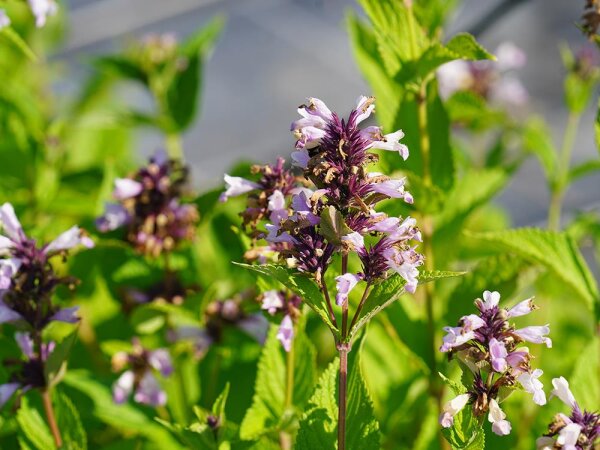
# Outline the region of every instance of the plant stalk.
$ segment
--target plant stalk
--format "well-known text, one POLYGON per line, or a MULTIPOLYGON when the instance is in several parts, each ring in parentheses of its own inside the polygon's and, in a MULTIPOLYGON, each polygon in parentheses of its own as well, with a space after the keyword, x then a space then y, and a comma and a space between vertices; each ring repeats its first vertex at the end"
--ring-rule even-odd
MULTIPOLYGON (((426 283, 423 288, 426 312, 429 343, 428 350, 431 367, 429 381, 429 391, 436 401, 439 414, 442 410, 443 388, 437 378, 437 368, 435 338, 435 314, 433 302, 435 296, 434 283, 426 283)), ((422 170, 424 186, 432 186, 432 177, 430 167, 431 158, 427 111, 427 83, 425 80, 421 85, 417 98, 420 147, 423 171, 422 170)), ((433 218, 428 214, 423 214, 422 219, 423 250, 425 258, 425 270, 434 270, 434 256, 432 244, 434 229, 433 218)), ((448 443, 438 429, 438 437, 440 448, 445 450, 450 448, 448 443)))
POLYGON ((295 357, 295 338, 293 338, 289 351, 286 356, 286 392, 285 397, 284 410, 292 408, 293 404, 294 379, 295 357))
POLYGON ((548 228, 555 231, 560 231, 560 224, 562 205, 567 185, 567 178, 570 166, 570 162, 581 115, 580 113, 571 112, 568 118, 560 154, 559 163, 556 169, 556 175, 552 188, 551 197, 548 214, 548 228))
POLYGON ((165 144, 169 157, 180 161, 184 161, 184 156, 182 143, 180 134, 176 133, 168 133, 165 138, 165 144))
POLYGON ((346 450, 346 422, 347 390, 348 358, 349 344, 342 342, 338 344, 338 348, 340 360, 339 383, 338 410, 338 450, 346 450))
POLYGON ((60 431, 57 423, 55 414, 51 399, 50 392, 49 388, 44 388, 41 393, 43 404, 48 423, 56 446, 58 448, 62 447, 62 440, 60 431))

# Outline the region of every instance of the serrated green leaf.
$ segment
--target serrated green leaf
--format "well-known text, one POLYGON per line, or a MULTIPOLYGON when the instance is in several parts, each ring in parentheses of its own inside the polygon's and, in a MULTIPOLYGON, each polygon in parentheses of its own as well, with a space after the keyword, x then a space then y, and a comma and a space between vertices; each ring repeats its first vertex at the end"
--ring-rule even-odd
POLYGON ((507 119, 504 111, 491 108, 484 98, 474 92, 461 90, 454 93, 445 101, 445 105, 452 123, 464 126, 472 130, 479 131, 485 130, 493 126, 505 123, 507 119))
MULTIPOLYGON (((285 400, 287 385, 287 374, 286 370, 289 359, 277 337, 278 326, 272 326, 260 357, 252 406, 248 410, 240 426, 240 437, 245 440, 254 440, 263 435, 272 433, 287 428, 291 418, 285 416, 293 414, 293 411, 286 411, 285 400)), ((296 326, 293 344, 294 370, 294 384, 292 402, 292 408, 299 410, 303 409, 314 388, 316 378, 316 351, 304 332, 304 324, 307 310, 305 310, 304 319, 298 322, 296 326)))
POLYGON ((53 438, 47 425, 39 412, 30 406, 27 397, 22 397, 21 405, 17 413, 16 418, 22 436, 30 445, 38 450, 52 450, 56 449, 53 438))
POLYGON ((568 286, 598 315, 600 314, 598 287, 587 265, 574 241, 568 234, 532 228, 524 228, 499 232, 475 234, 469 233, 468 236, 480 242, 488 243, 501 251, 510 251, 528 260, 544 266, 568 286))
MULTIPOLYGON (((377 314, 399 298, 403 294, 405 293, 404 288, 406 282, 399 274, 395 274, 375 286, 368 296, 363 308, 357 321, 350 331, 348 339, 350 341, 356 336, 359 330, 377 314)), ((465 274, 461 272, 435 271, 422 271, 419 275, 419 284, 430 282, 438 279, 454 277, 465 274)))
POLYGON ((471 405, 467 405, 466 407, 454 416, 454 424, 449 428, 442 428, 442 432, 444 436, 452 446, 453 450, 484 450, 484 446, 485 438, 483 429, 480 423, 473 415, 471 405))
POLYGON ((598 336, 594 336, 587 346, 579 356, 573 372, 570 378, 570 387, 578 404, 583 408, 589 411, 597 411, 600 407, 600 340, 598 336))
POLYGON ((412 9, 406 7, 404 3, 391 0, 360 0, 359 2, 372 23, 380 56, 389 75, 394 76, 400 69, 403 62, 416 59, 420 56, 427 45, 428 39, 423 29, 417 24, 412 9))
POLYGON ((313 310, 330 329, 336 338, 339 337, 339 331, 333 324, 329 315, 325 299, 315 282, 306 276, 295 272, 282 266, 270 264, 266 265, 253 265, 247 264, 233 263, 237 265, 267 276, 275 278, 285 287, 291 290, 301 297, 306 304, 313 310))
MULTIPOLYGON (((336 448, 337 436, 337 423, 338 407, 337 403, 339 359, 335 359, 328 367, 320 378, 313 395, 308 402, 307 408, 301 420, 295 446, 296 450, 331 449, 336 448)), ((362 341, 358 341, 349 355, 348 366, 348 375, 346 441, 346 447, 350 449, 375 450, 380 449, 379 425, 374 416, 373 405, 363 378, 360 363, 360 348, 362 341)))
POLYGON ((70 399, 63 392, 56 392, 54 396, 57 422, 63 441, 63 445, 60 450, 83 450, 87 449, 87 436, 77 409, 70 399))
POLYGON ((220 422, 224 424, 226 419, 225 414, 225 407, 228 397, 230 388, 230 384, 228 382, 225 387, 221 393, 215 401, 212 408, 212 414, 220 418, 220 422))
POLYGON ((48 386, 52 386, 60 382, 66 371, 67 361, 69 355, 77 337, 78 331, 76 328, 75 330, 56 345, 54 349, 50 354, 44 367, 44 374, 48 386))
POLYGON ((454 380, 452 380, 447 377, 443 374, 439 372, 438 373, 438 374, 446 385, 451 388, 455 395, 460 395, 466 393, 468 390, 462 383, 454 380))

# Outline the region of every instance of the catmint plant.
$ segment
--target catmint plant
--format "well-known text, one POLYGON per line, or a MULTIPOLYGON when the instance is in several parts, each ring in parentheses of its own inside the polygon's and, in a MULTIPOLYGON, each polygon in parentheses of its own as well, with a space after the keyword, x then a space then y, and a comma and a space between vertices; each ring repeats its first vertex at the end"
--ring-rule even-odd
POLYGON ((54 342, 44 342, 42 335, 45 328, 53 321, 75 323, 79 321, 77 314, 78 307, 62 308, 54 302, 54 294, 57 287, 63 285, 73 288, 77 282, 74 278, 57 274, 50 261, 57 257, 66 258, 69 250, 78 246, 93 247, 93 243, 83 230, 75 226, 66 231, 49 243, 41 246, 33 239, 26 235, 12 205, 7 202, 0 207, 0 221, 3 232, 0 236, 0 313, 0 323, 12 323, 25 331, 16 333, 15 338, 27 360, 16 364, 9 364, 16 368, 12 373, 10 381, 0 386, 0 405, 4 404, 19 388, 22 393, 34 388, 41 391, 45 410, 56 445, 60 448, 62 441, 61 435, 57 425, 50 395, 50 387, 58 381, 47 377, 46 363, 55 346, 54 342))
POLYGON ((116 403, 125 403, 133 391, 133 398, 135 402, 156 407, 163 406, 167 403, 167 397, 154 373, 159 373, 164 377, 170 376, 174 370, 169 353, 166 349, 149 350, 143 347, 138 339, 132 339, 133 349, 129 352, 119 352, 114 354, 112 358, 112 367, 114 372, 119 372, 125 369, 113 386, 113 398, 116 403))
POLYGON ((481 419, 486 414, 495 434, 503 436, 510 433, 512 428, 499 404, 517 385, 532 395, 534 404, 545 405, 546 399, 542 383, 539 379, 544 372, 539 369, 532 369, 530 362, 533 358, 528 349, 523 343, 544 343, 549 349, 552 345, 548 325, 518 328, 512 323, 512 319, 526 315, 536 309, 532 298, 521 301, 513 307, 506 309, 499 306, 500 296, 498 292, 485 291, 482 299, 474 300, 479 313, 462 316, 457 327, 444 327, 446 333, 439 351, 448 353, 450 358, 456 358, 464 369, 472 374, 473 380, 466 392, 459 395, 444 405, 439 421, 443 428, 452 427, 455 415, 468 405, 476 418, 481 419))
POLYGON ((557 414, 548 428, 548 433, 536 440, 537 450, 590 450, 594 449, 600 440, 600 414, 597 412, 592 412, 581 409, 570 389, 568 381, 563 377, 552 379, 552 383, 554 388, 551 393, 551 397, 557 397, 571 409, 571 414, 568 416, 562 413, 557 414))
POLYGON ((291 155, 296 175, 286 172, 281 158, 275 166, 259 171, 262 176, 256 181, 225 175, 227 187, 222 199, 248 193, 251 201, 242 215, 247 225, 254 226, 255 220, 268 218, 264 232, 256 235, 268 243, 259 252, 253 251, 252 257, 270 255, 294 273, 302 274, 315 282, 324 297, 330 321, 336 329, 339 323, 334 304, 341 308, 341 325, 335 338, 340 357, 338 447, 345 448, 346 397, 348 365, 347 355, 351 348, 351 331, 358 320, 372 288, 395 272, 403 278, 406 291, 415 292, 418 283, 419 267, 423 262, 423 256, 416 251, 415 243, 422 240, 414 218, 391 217, 375 208, 383 200, 398 199, 410 204, 414 200, 405 187, 405 178, 393 178, 369 169, 379 159, 375 150, 393 151, 402 159, 408 158, 408 148, 399 142, 403 135, 401 130, 386 135, 378 126, 359 127, 375 110, 375 98, 361 96, 348 118, 342 118, 319 99, 311 98, 297 109, 301 117, 291 125, 296 150, 291 155), (350 294, 361 286, 361 298, 352 318, 349 313, 350 294), (326 275, 335 270, 335 299, 331 297, 326 275), (350 270, 349 263, 352 256, 360 266, 360 270, 350 270), (331 268, 337 257, 341 263, 338 269, 331 268))

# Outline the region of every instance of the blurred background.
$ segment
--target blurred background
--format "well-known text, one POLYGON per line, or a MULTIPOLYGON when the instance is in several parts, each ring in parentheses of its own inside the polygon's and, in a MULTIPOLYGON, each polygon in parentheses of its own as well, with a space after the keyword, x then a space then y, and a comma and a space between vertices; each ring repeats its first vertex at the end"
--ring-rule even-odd
MULTIPOLYGON (((193 169, 194 184, 200 188, 213 187, 221 182, 223 173, 237 160, 272 160, 278 155, 287 155, 292 147, 289 125, 296 116, 295 108, 308 96, 322 97, 334 110, 347 111, 357 96, 369 91, 353 59, 344 24, 348 8, 358 9, 353 0, 179 0, 172 2, 157 0, 70 0, 66 47, 52 57, 67 64, 69 76, 60 80, 57 92, 69 92, 75 89, 87 75, 89 55, 108 53, 121 48, 133 38, 151 33, 174 32, 182 39, 216 14, 226 14, 226 26, 206 67, 200 117, 184 137, 185 154, 193 169)), ((554 0, 487 1, 464 0, 455 13, 448 33, 464 30, 473 31, 484 45, 493 51, 500 42, 511 41, 526 51, 528 62, 518 74, 530 94, 529 109, 545 116, 551 125, 554 141, 560 144, 567 116, 562 97, 562 84, 565 72, 560 62, 559 43, 568 42, 574 50, 586 44, 575 24, 581 13, 583 3, 554 0)), ((497 200, 511 212, 515 226, 544 224, 549 196, 539 164, 531 158, 521 168, 517 176, 497 200)), ((568 192, 565 203, 565 213, 600 208, 600 174, 578 180, 568 192)), ((591 109, 582 121, 573 156, 574 163, 593 157, 597 151, 593 142, 593 113, 591 109)), ((141 154, 148 154, 161 145, 161 137, 149 128, 137 132, 136 144, 141 154)), ((122 88, 122 95, 142 108, 152 105, 144 91, 128 85, 122 88)))

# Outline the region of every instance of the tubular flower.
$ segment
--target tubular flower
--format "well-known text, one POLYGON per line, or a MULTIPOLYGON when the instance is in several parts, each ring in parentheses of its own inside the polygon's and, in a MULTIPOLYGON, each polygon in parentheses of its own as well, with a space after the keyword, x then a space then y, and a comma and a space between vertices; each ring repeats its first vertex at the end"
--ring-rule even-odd
POLYGON ((62 309, 53 303, 52 298, 56 287, 61 284, 73 287, 77 281, 72 277, 58 277, 49 261, 54 256, 66 257, 68 251, 80 245, 90 248, 94 245, 90 238, 79 227, 75 226, 59 235, 54 241, 40 247, 36 241, 26 236, 11 204, 5 203, 0 208, 0 221, 4 234, 0 236, 0 262, 0 323, 9 322, 19 322, 28 326, 31 331, 41 332, 51 321, 59 321, 73 323, 79 321, 76 315, 77 307, 62 309))
POLYGON ((195 205, 182 203, 188 179, 188 168, 175 160, 169 160, 164 152, 160 151, 150 158, 149 164, 127 178, 116 179, 113 197, 119 203, 110 203, 106 205, 104 214, 95 221, 99 231, 107 232, 126 227, 126 239, 137 251, 156 258, 164 251, 172 251, 180 242, 193 240, 195 233, 195 227, 199 218, 195 205))
POLYGON ((267 311, 269 315, 273 316, 278 315, 284 315, 279 327, 277 335, 278 340, 280 341, 286 352, 290 351, 293 342, 294 330, 294 325, 300 316, 301 312, 301 303, 302 301, 300 297, 288 291, 270 290, 263 293, 259 298, 262 309, 267 311))
POLYGON ((552 383, 554 388, 551 393, 551 397, 557 397, 570 408, 571 412, 569 416, 561 413, 557 414, 550 425, 548 433, 538 439, 536 443, 538 450, 552 450, 556 449, 569 450, 593 450, 600 440, 600 413, 583 410, 578 405, 569 387, 568 381, 563 377, 552 379, 552 383))
POLYGON ((126 371, 122 373, 113 386, 113 401, 119 404, 124 403, 133 392, 135 402, 152 406, 161 406, 166 404, 167 396, 161 387, 155 374, 159 373, 164 377, 170 376, 173 370, 170 355, 166 349, 148 350, 143 347, 138 340, 134 339, 132 352, 119 352, 113 355, 112 362, 113 369, 116 373, 126 367, 126 371))
MULTIPOLYGON (((530 365, 531 356, 527 347, 521 346, 522 342, 544 343, 550 348, 551 340, 546 336, 549 332, 548 326, 517 329, 510 323, 509 319, 525 315, 537 309, 532 299, 526 299, 510 309, 499 308, 500 296, 498 292, 485 291, 482 298, 474 301, 480 313, 461 317, 457 327, 445 327, 446 334, 439 351, 448 352, 450 357, 456 355, 461 362, 473 372, 475 377, 473 385, 468 391, 470 403, 476 416, 480 416, 487 412, 489 420, 492 424, 492 429, 496 434, 505 435, 510 433, 511 427, 498 403, 498 395, 501 388, 513 388, 518 382, 524 390, 532 395, 534 403, 541 405, 546 404, 546 398, 540 378, 543 373, 540 369, 532 369, 530 365)), ((447 416, 439 420, 443 427, 452 426, 447 416)))

